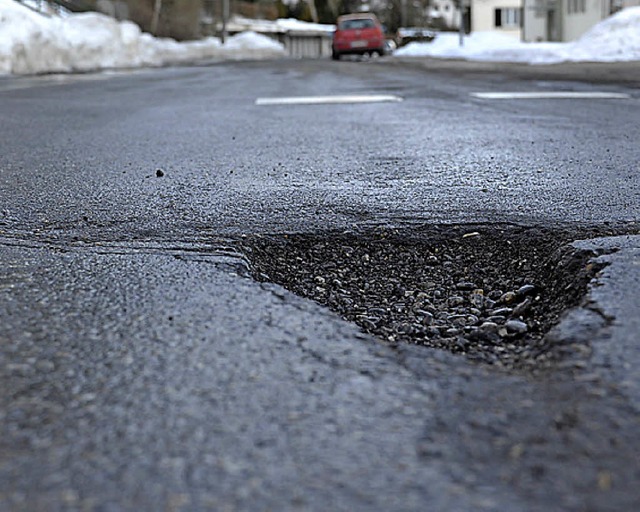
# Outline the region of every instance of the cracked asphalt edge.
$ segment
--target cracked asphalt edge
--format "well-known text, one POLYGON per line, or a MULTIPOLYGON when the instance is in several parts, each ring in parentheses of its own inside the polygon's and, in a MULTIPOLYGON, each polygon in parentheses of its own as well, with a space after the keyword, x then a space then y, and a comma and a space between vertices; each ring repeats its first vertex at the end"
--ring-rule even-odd
POLYGON ((640 302, 637 297, 640 286, 640 235, 628 235, 576 241, 571 245, 577 249, 594 253, 593 262, 604 266, 589 285, 587 296, 581 305, 566 312, 561 321, 547 335, 553 343, 578 348, 578 352, 589 352, 589 365, 604 381, 614 385, 629 401, 636 411, 640 411, 640 302))
MULTIPOLYGON (((611 384, 629 399, 635 410, 640 411, 640 345, 637 338, 640 333, 640 304, 637 300, 637 292, 640 288, 640 235, 623 235, 574 241, 571 245, 575 250, 592 254, 592 262, 602 268, 590 284, 588 292, 581 305, 565 312, 560 322, 545 336, 557 349, 575 359, 562 366, 568 369, 583 370, 585 366, 597 372, 602 379, 611 384), (589 363, 576 361, 584 358, 588 354, 589 363)), ((143 243, 125 244, 98 243, 67 246, 62 251, 87 250, 105 254, 155 253, 168 254, 179 260, 199 262, 207 262, 240 276, 251 279, 250 264, 246 256, 227 244, 216 244, 186 249, 178 244, 170 248, 143 243)), ((413 357, 424 358, 426 346, 415 352, 409 347, 402 347, 393 358, 402 366, 406 365, 405 359, 411 352, 413 357)), ((0 237, 1 245, 14 246, 43 247, 59 244, 36 243, 0 237)), ((457 357, 437 349, 427 349, 429 359, 443 363, 457 357)), ((280 286, 269 283, 262 283, 262 287, 286 302, 280 286)), ((378 351, 382 348, 376 339, 362 333, 357 337, 364 341, 371 341, 378 351)), ((309 350, 309 346, 300 346, 301 349, 309 350)))
MULTIPOLYGON (((264 291, 271 292, 273 302, 285 306, 273 324, 279 326, 283 318, 290 318, 294 323, 284 329, 285 339, 278 338, 284 354, 294 349, 304 354, 295 367, 295 376, 328 367, 324 383, 308 382, 307 387, 329 389, 331 400, 345 401, 347 411, 351 398, 366 402, 368 407, 379 407, 361 418, 393 418, 397 425, 403 425, 401 445, 389 439, 388 452, 402 448, 403 458, 393 451, 393 457, 411 462, 409 469, 416 471, 416 481, 432 483, 422 496, 416 486, 410 488, 416 501, 428 496, 436 510, 467 510, 479 510, 477 500, 488 500, 485 507, 493 510, 521 508, 527 510, 508 487, 497 489, 488 486, 481 474, 496 475, 494 471, 485 470, 485 464, 503 463, 492 447, 487 454, 483 450, 497 440, 503 440, 517 456, 521 447, 521 423, 500 438, 495 438, 495 428, 488 428, 502 412, 478 423, 480 414, 469 406, 479 403, 478 397, 487 394, 487 385, 496 392, 503 390, 511 399, 515 385, 518 398, 531 392, 527 381, 492 372, 490 383, 476 388, 476 379, 489 374, 489 369, 471 363, 460 357, 439 350, 408 346, 398 351, 358 332, 354 325, 341 321, 326 308, 300 298, 276 285, 266 283, 258 286, 264 291), (305 322, 319 317, 339 330, 328 337, 306 334, 316 330, 305 322), (461 427, 468 439, 465 443, 451 434, 461 427), (452 495, 429 494, 450 484, 452 495), (451 409, 457 410, 451 418, 438 419, 440 414, 451 409), (383 392, 388 394, 369 403, 367 398, 383 392), (477 461, 467 468, 469 460, 477 461), (456 489, 467 490, 457 495, 456 489), (417 441, 418 453, 413 453, 417 441)), ((629 327, 628 336, 619 346, 620 359, 613 359, 612 366, 606 364, 610 353, 607 344, 617 339, 619 326, 633 319, 635 282, 630 286, 629 262, 637 266, 640 237, 618 237, 573 243, 578 248, 586 248, 607 266, 591 285, 589 295, 582 306, 569 311, 559 332, 570 335, 572 314, 584 310, 590 318, 602 318, 598 331, 574 336, 574 342, 581 340, 594 347, 593 354, 605 358, 604 362, 595 357, 599 368, 620 371, 611 377, 629 381, 629 366, 618 367, 627 360, 624 348, 633 342, 634 326, 629 327), (607 289, 612 306, 594 296, 603 289, 607 289), (627 304, 615 304, 622 299, 627 304)), ((221 260, 185 253, 171 252, 168 260, 189 263, 204 267, 212 264, 225 275, 224 281, 239 286, 234 274, 241 274, 244 264, 242 257, 223 256, 221 260)), ((529 420, 548 416, 562 418, 555 409, 548 413, 546 409, 521 413, 529 420)), ((368 443, 383 431, 368 432, 364 427, 374 428, 376 421, 361 424, 360 430, 368 443)), ((91 247, 69 251, 81 253, 90 252, 104 257, 112 253, 101 248, 91 247)), ((131 256, 139 257, 161 256, 137 245, 131 256)), ((513 404, 504 400, 505 395, 489 393, 493 406, 513 404)), ((554 496, 574 496, 576 487, 557 488, 554 496)), ((566 405, 563 396, 554 405, 562 413, 566 405)), ((571 443, 560 455, 565 459, 574 447, 571 443)), ((555 462, 553 477, 565 467, 555 462)), ((550 444, 545 457, 560 447, 550 444)), ((404 492, 408 489, 401 478, 397 483, 404 492)), ((252 287, 246 283, 240 286, 249 294, 252 287)), ((325 321, 317 325, 322 335, 325 321)), ((557 388, 553 386, 551 396, 556 397, 557 388)), ((588 431, 590 439, 599 432, 588 431)), ((584 397, 580 396, 574 399, 581 403, 584 397)), ((345 443, 352 443, 352 438, 345 438, 345 443)), ((123 252, 119 246, 113 254, 123 252)))

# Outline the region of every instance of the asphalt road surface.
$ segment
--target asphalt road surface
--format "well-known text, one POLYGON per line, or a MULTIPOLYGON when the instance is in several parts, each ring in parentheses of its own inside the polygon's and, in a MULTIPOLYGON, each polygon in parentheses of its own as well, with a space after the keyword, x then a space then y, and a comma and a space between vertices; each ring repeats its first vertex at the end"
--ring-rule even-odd
POLYGON ((431 225, 513 225, 637 232, 640 207, 637 72, 627 67, 524 68, 394 61, 340 62, 286 60, 68 77, 3 78, 0 88, 0 510, 636 510, 640 505, 638 350, 633 343, 637 327, 637 241, 632 237, 582 245, 609 264, 587 301, 552 333, 556 343, 574 346, 572 357, 541 373, 500 371, 443 351, 408 345, 392 346, 361 331, 328 310, 272 284, 255 282, 240 240, 257 235, 283 237, 290 233, 353 233, 431 225), (338 104, 264 105, 257 99, 389 95, 393 101, 338 104), (486 98, 488 92, 545 94, 540 98, 486 98), (557 92, 574 93, 572 98, 548 97, 557 92))

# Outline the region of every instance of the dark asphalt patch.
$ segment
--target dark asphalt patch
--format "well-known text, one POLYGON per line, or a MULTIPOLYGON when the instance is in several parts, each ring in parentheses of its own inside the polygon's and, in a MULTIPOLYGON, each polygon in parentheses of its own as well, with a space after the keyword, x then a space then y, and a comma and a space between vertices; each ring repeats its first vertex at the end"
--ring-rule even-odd
POLYGON ((254 277, 261 281, 274 282, 299 295, 316 301, 390 344, 409 343, 443 349, 482 362, 510 369, 537 370, 553 366, 568 351, 545 336, 567 310, 580 304, 586 293, 588 283, 603 267, 593 262, 594 252, 576 249, 570 246, 571 241, 613 234, 614 230, 566 228, 548 229, 509 225, 495 226, 433 226, 398 230, 380 229, 369 232, 273 235, 248 237, 242 247, 252 264, 254 277))

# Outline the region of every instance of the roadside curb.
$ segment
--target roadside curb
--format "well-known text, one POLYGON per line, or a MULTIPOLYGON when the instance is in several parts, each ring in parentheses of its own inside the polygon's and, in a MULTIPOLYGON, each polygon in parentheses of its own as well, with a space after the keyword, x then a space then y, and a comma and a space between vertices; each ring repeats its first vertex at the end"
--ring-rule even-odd
POLYGON ((478 61, 459 59, 445 59, 429 57, 394 57, 383 59, 382 63, 401 66, 409 66, 426 71, 443 72, 450 72, 458 74, 506 74, 523 79, 530 79, 538 81, 577 81, 593 83, 636 85, 640 84, 640 66, 638 61, 620 62, 564 62, 553 64, 534 64, 511 62, 478 61))
POLYGON ((595 253, 592 263, 603 267, 589 285, 589 291, 582 305, 569 311, 549 335, 555 343, 586 347, 589 353, 588 368, 626 397, 636 410, 640 412, 640 303, 637 298, 640 285, 640 235, 630 235, 576 241, 572 245, 575 249, 595 253))

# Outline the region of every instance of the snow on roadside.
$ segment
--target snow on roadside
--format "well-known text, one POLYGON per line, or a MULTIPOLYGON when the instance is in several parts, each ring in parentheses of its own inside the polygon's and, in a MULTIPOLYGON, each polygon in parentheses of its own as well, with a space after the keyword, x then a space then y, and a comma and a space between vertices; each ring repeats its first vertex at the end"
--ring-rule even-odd
POLYGON ((335 30, 335 24, 322 24, 302 21, 292 18, 281 18, 274 21, 251 19, 236 15, 232 17, 229 23, 229 27, 237 28, 244 30, 254 31, 259 33, 263 31, 282 32, 310 32, 332 34, 335 30))
POLYGON ((533 64, 548 64, 571 61, 611 62, 616 61, 640 61, 640 7, 632 7, 623 10, 599 23, 577 40, 565 43, 524 43, 508 36, 492 32, 474 32, 464 38, 464 45, 460 48, 458 33, 440 33, 432 43, 412 43, 395 51, 396 56, 420 57, 427 56, 439 58, 457 58, 471 60, 506 62, 519 62, 533 64))
MULTIPOLYGON (((0 0, 0 74, 22 74, 80 72, 106 69, 164 65, 211 59, 250 59, 281 57, 285 55, 284 47, 276 41, 258 33, 266 29, 297 30, 332 31, 333 25, 310 24, 294 20, 279 20, 272 22, 238 19, 236 24, 249 30, 232 37, 223 46, 218 38, 209 38, 197 41, 181 42, 165 38, 157 38, 142 32, 138 26, 130 22, 120 22, 99 13, 67 14, 63 16, 39 13, 13 0, 0 0)), ((619 12, 596 25, 579 39, 568 43, 523 43, 511 37, 494 32, 475 32, 466 37, 461 48, 457 33, 441 33, 432 43, 412 43, 395 51, 396 56, 425 56, 474 60, 544 64, 572 61, 640 61, 640 7, 632 7, 619 12)))
POLYGON ((622 61, 631 61, 640 60, 640 7, 631 7, 623 10, 597 24, 571 45, 569 60, 596 60, 605 62, 622 61))
POLYGON ((538 43, 532 44, 522 43, 510 36, 492 32, 474 32, 464 38, 464 46, 459 46, 459 35, 455 33, 441 33, 430 43, 411 43, 395 51, 393 55, 414 57, 425 56, 444 58, 455 58, 482 61, 495 61, 535 63, 545 63, 556 60, 563 44, 559 43, 538 43))
POLYGON ((0 74, 27 74, 89 71, 116 68, 128 68, 144 66, 158 66, 207 59, 217 59, 270 58, 283 56, 285 52, 281 44, 265 36, 249 32, 232 37, 223 46, 218 38, 209 38, 197 41, 181 42, 165 38, 157 38, 142 32, 138 26, 128 21, 120 22, 110 17, 96 13, 73 14, 63 17, 42 15, 12 0, 0 0, 0 74))

